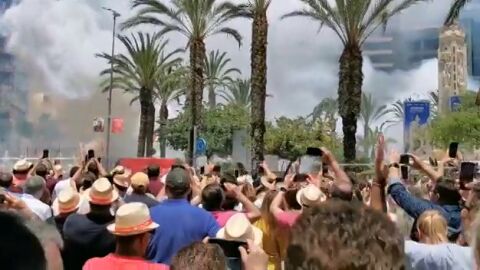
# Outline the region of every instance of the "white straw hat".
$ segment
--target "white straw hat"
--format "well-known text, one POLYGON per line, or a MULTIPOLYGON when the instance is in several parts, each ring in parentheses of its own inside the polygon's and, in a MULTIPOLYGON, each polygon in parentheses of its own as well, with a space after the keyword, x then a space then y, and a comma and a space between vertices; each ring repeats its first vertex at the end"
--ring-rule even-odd
POLYGON ((228 219, 227 223, 226 223, 224 228, 220 229, 217 233, 216 237, 227 240, 231 240, 246 241, 249 239, 253 241, 256 245, 261 246, 262 242, 263 234, 261 230, 251 224, 247 217, 242 213, 237 213, 228 219))
POLYGON ((13 170, 22 172, 23 171, 28 171, 30 169, 31 165, 32 164, 25 159, 21 159, 14 164, 13 169, 13 170))
POLYGON ((121 206, 116 213, 115 223, 106 227, 112 234, 120 236, 125 236, 141 234, 158 228, 158 224, 154 223, 151 219, 149 209, 145 204, 137 202, 128 203, 121 206))
POLYGON ((297 202, 303 207, 310 207, 315 205, 326 200, 327 198, 325 194, 317 187, 313 185, 309 185, 299 190, 296 195, 297 202))
POLYGON ((100 178, 94 182, 88 193, 89 201, 94 204, 99 205, 107 205, 111 204, 117 200, 119 196, 117 191, 113 189, 113 187, 109 181, 105 178, 100 178))

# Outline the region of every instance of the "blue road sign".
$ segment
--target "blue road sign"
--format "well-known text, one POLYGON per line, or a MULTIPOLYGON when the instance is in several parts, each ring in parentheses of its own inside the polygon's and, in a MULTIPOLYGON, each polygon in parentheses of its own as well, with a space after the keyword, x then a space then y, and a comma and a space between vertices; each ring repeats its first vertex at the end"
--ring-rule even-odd
POLYGON ((196 143, 196 154, 204 154, 206 151, 207 147, 207 143, 205 139, 201 138, 197 138, 196 143))
POLYGON ((452 112, 456 112, 460 110, 461 102, 461 100, 459 96, 451 96, 450 99, 450 109, 452 112))

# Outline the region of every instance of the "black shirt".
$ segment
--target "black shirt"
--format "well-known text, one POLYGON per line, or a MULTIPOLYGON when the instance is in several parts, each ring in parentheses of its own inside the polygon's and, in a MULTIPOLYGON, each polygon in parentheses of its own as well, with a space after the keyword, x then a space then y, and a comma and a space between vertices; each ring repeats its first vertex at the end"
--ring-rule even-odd
POLYGON ((63 227, 64 245, 63 255, 64 265, 64 269, 73 270, 81 270, 84 264, 88 259, 96 257, 104 257, 115 250, 115 237, 105 228, 110 224, 114 222, 114 216, 110 215, 101 215, 89 213, 88 215, 73 214, 67 218, 63 227))

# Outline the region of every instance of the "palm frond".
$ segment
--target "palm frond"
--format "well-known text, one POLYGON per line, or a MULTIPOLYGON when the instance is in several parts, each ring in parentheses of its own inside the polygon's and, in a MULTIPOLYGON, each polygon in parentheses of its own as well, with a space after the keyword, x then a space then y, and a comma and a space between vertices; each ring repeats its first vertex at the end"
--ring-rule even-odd
POLYGON ((459 17, 461 11, 465 6, 465 5, 471 1, 472 0, 454 0, 454 2, 450 8, 447 16, 444 22, 444 25, 450 25, 454 23, 459 17))

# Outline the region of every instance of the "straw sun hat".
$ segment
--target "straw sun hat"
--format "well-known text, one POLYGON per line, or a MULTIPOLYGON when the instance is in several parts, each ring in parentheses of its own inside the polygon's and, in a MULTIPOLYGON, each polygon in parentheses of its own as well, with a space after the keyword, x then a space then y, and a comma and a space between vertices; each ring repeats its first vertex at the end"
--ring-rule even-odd
POLYGON ((247 217, 242 213, 238 213, 229 218, 224 228, 220 229, 215 237, 227 240, 247 241, 248 239, 253 241, 255 244, 260 246, 262 244, 262 240, 263 234, 261 230, 251 224, 247 217))
POLYGON ((126 188, 129 187, 130 183, 130 181, 131 171, 122 166, 118 166, 111 172, 115 172, 115 174, 113 178, 114 183, 118 185, 126 188))
POLYGON ((63 190, 62 190, 54 201, 52 205, 54 215, 69 213, 76 211, 79 207, 82 201, 82 199, 80 195, 71 188, 67 188, 63 190))
POLYGON ((128 203, 121 206, 116 213, 115 223, 107 226, 108 231, 115 235, 120 236, 127 236, 141 234, 158 228, 158 224, 154 223, 151 219, 148 207, 142 203, 135 202, 133 203, 128 203))
POLYGON ((97 205, 107 205, 111 204, 117 200, 119 196, 118 192, 114 189, 110 182, 105 178, 100 178, 94 182, 88 193, 89 202, 90 202, 97 205))
POLYGON ((14 164, 13 169, 15 171, 23 172, 24 171, 28 171, 30 169, 31 165, 32 164, 25 159, 21 159, 14 164))
POLYGON ((326 200, 327 198, 326 196, 320 189, 313 185, 309 185, 299 190, 296 195, 297 202, 303 207, 310 207, 315 205, 326 200))

